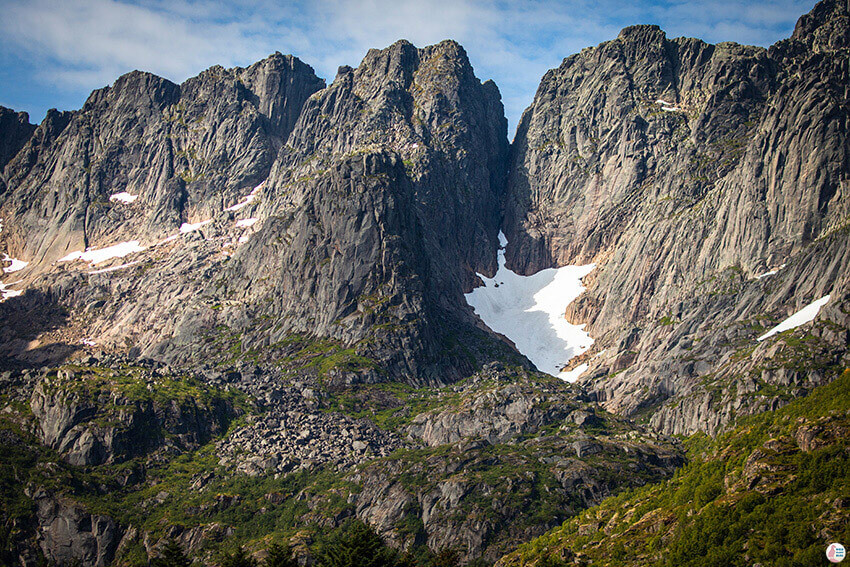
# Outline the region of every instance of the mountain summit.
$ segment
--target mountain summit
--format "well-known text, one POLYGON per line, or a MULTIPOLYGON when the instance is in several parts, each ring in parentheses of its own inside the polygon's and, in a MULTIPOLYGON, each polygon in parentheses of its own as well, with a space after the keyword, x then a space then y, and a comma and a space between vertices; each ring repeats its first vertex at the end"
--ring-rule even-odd
MULTIPOLYGON (((669 37, 657 26, 629 26, 614 39, 568 57, 545 75, 510 145, 500 93, 494 82, 478 80, 462 47, 452 40, 419 49, 405 40, 367 54, 357 68, 341 67, 329 86, 298 58, 277 53, 247 68, 213 67, 179 85, 137 70, 94 92, 78 112, 50 111, 38 127, 24 114, 0 107, 0 253, 0 448, 0 541, 3 564, 139 565, 160 554, 185 554, 214 565, 243 554, 284 553, 271 542, 286 543, 303 564, 331 565, 336 548, 365 545, 389 564, 443 565, 501 560, 502 565, 582 564, 610 543, 612 564, 626 564, 626 542, 635 545, 640 562, 660 561, 669 550, 682 564, 706 556, 704 526, 740 526, 726 502, 787 529, 791 518, 767 509, 766 495, 797 511, 802 495, 818 504, 819 531, 797 538, 775 538, 771 527, 750 526, 747 557, 766 563, 788 555, 802 560, 846 533, 841 437, 850 357, 848 108, 850 11, 846 0, 825 0, 800 19, 792 37, 765 48, 669 37)), ((729 550, 745 545, 729 533, 729 550)))

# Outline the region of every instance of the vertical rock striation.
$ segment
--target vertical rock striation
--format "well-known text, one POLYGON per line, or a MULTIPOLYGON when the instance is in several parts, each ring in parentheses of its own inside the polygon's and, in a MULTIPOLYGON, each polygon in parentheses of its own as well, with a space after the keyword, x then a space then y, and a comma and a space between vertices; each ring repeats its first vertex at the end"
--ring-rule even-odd
MULTIPOLYGON (((675 395, 678 404, 708 374, 715 374, 724 355, 743 345, 738 339, 756 337, 751 322, 786 315, 830 292, 839 303, 846 295, 846 240, 836 234, 847 224, 850 163, 847 153, 848 106, 847 3, 827 0, 801 19, 793 36, 767 50, 728 43, 710 45, 694 39, 669 39, 655 26, 626 27, 618 38, 570 57, 544 76, 532 105, 523 116, 512 152, 505 220, 508 265, 526 274, 553 265, 596 261, 599 265, 587 292, 569 307, 567 317, 587 323, 606 355, 592 361, 589 384, 608 408, 632 415, 675 395), (789 265, 769 282, 754 277, 782 264, 789 265)), ((680 417, 662 428, 680 433, 723 425, 729 415, 716 422, 680 417)))

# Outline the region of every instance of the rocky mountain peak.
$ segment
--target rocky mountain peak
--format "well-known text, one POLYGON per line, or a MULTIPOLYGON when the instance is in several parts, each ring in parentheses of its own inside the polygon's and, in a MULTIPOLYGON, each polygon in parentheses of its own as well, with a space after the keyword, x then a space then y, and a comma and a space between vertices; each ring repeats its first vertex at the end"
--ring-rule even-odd
MULTIPOLYGON (((0 106, 0 173, 6 165, 20 150, 26 143, 37 127, 34 125, 30 124, 27 112, 16 112, 5 107, 0 106)), ((2 192, 3 187, 0 187, 0 192, 2 192)))
POLYGON ((115 284, 126 288, 126 301, 108 303, 91 324, 113 345, 132 333, 138 354, 182 364, 205 357, 208 335, 223 327, 240 334, 244 351, 285 343, 294 335, 333 341, 359 361, 334 380, 378 380, 377 365, 389 376, 414 383, 447 383, 472 370, 470 359, 457 345, 456 336, 479 332, 462 295, 475 281, 475 271, 493 272, 507 149, 506 123, 498 89, 477 79, 461 46, 451 41, 420 49, 402 40, 383 50, 370 50, 356 70, 343 69, 329 87, 297 58, 276 54, 246 68, 213 67, 179 85, 146 73, 131 73, 92 95, 84 110, 75 114, 53 148, 37 147, 41 167, 19 168, 15 192, 3 205, 14 223, 3 236, 11 255, 45 267, 62 258, 48 279, 70 280, 95 271, 86 263, 66 264, 87 248, 102 249, 121 244, 159 268, 139 274, 114 261, 120 271, 84 289, 68 282, 62 301, 88 305, 94 292, 113 297, 115 284), (117 317, 127 301, 136 306, 130 319, 117 317), (47 232, 35 228, 45 217, 55 219, 47 232), (46 203, 39 210, 19 204, 34 199, 46 203), (141 327, 151 316, 158 320, 157 327, 141 327), (205 273, 221 273, 214 286, 205 273), (161 269, 173 274, 165 279, 155 276, 161 269), (39 231, 39 238, 26 239, 28 231, 39 231), (263 321, 277 321, 272 331, 263 321))
POLYGON ((402 80, 405 84, 411 79, 412 73, 418 64, 419 50, 407 40, 401 39, 384 49, 370 49, 365 56, 358 68, 364 72, 374 74, 378 77, 390 79, 402 80))
POLYGON ((325 81, 316 76, 313 68, 292 55, 285 55, 277 52, 239 72, 239 79, 244 83, 248 90, 258 97, 259 111, 266 116, 281 142, 285 141, 291 132, 300 113, 302 101, 315 92, 326 87, 325 81))
POLYGON ((666 33, 657 25, 642 24, 638 25, 629 26, 621 30, 618 36, 619 40, 641 43, 657 43, 666 40, 666 33))
POLYGON ((101 110, 106 106, 110 106, 114 108, 141 108, 147 106, 161 110, 175 101, 179 95, 179 86, 169 80, 147 72, 134 70, 119 77, 112 86, 102 88, 95 91, 89 96, 82 109, 83 113, 101 110))
MULTIPOLYGON (((705 422, 696 417, 696 377, 707 371, 686 364, 669 371, 669 353, 684 336, 717 336, 743 318, 757 318, 776 309, 821 297, 843 282, 826 261, 800 260, 806 273, 754 301, 747 293, 762 273, 832 242, 827 236, 847 221, 847 207, 842 197, 847 178, 847 155, 843 133, 846 116, 839 101, 846 100, 847 57, 839 50, 846 25, 846 2, 823 2, 802 19, 794 38, 769 50, 730 43, 711 45, 690 38, 669 39, 655 26, 628 27, 618 39, 583 51, 544 76, 532 105, 524 115, 512 151, 505 222, 508 266, 527 274, 552 266, 597 262, 588 291, 566 309, 572 322, 586 322, 611 359, 599 356, 591 365, 590 380, 610 409, 629 413, 672 397, 676 403, 690 395, 678 410, 661 409, 656 420, 669 432, 691 432, 695 427, 715 431, 727 417, 705 422), (739 288, 748 298, 719 300, 715 292, 702 291, 711 279, 738 268, 751 279, 739 288), (658 322, 669 312, 685 323, 670 337, 658 322), (709 315, 717 320, 712 329, 704 321, 709 315)), ((737 400, 737 412, 756 411, 757 404, 737 400)))
POLYGON ((846 0, 822 0, 807 14, 800 17, 791 38, 809 45, 815 51, 845 49, 850 47, 850 3, 846 0))
MULTIPOLYGON (((719 433, 741 416, 775 409, 822 386, 850 365, 850 296, 847 3, 827 0, 800 21, 794 38, 763 48, 666 36, 656 25, 631 26, 613 39, 569 57, 545 75, 510 147, 499 87, 477 77, 463 48, 453 40, 419 48, 405 40, 368 52, 356 68, 342 66, 329 86, 296 57, 275 53, 247 68, 213 66, 180 84, 138 70, 93 93, 81 111, 49 114, 37 128, 23 114, 0 108, 0 254, 0 450, 14 456, 1 464, 0 524, 16 526, 0 550, 0 563, 33 566, 48 560, 89 566, 143 560, 168 538, 205 560, 232 544, 255 550, 270 529, 302 539, 359 518, 405 551, 457 550, 439 561, 490 559, 625 488, 660 481, 683 463, 681 447, 664 434, 719 433), (569 361, 574 385, 536 371, 509 343, 522 337, 550 358, 554 375, 569 361), (493 326, 470 291, 484 279, 488 311, 508 313, 505 326, 493 326), (563 321, 586 327, 563 348, 535 331, 570 332, 563 321)), ((617 500, 618 517, 669 549, 663 518, 617 500)), ((709 472, 710 491, 679 484, 675 501, 712 500, 731 486, 709 472)), ((598 516, 575 532, 591 544, 612 526, 598 516)), ((761 466, 747 464, 743 482, 750 487, 761 466)))

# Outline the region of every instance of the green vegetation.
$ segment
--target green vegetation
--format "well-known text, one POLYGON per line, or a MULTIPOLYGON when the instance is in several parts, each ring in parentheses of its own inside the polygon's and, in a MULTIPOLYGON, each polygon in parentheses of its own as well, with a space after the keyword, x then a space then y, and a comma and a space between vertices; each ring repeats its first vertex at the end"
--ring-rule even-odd
POLYGON ((796 400, 782 409, 746 418, 732 431, 713 440, 699 433, 687 440, 691 462, 668 481, 626 492, 582 513, 555 530, 527 544, 508 557, 508 565, 561 565, 564 561, 613 566, 657 564, 667 566, 749 566, 755 564, 794 567, 818 564, 829 541, 850 541, 850 515, 845 500, 850 491, 850 457, 847 450, 846 432, 850 426, 850 369, 832 383, 815 389, 808 397, 796 400))
POLYGON ((169 540, 159 552, 157 556, 150 560, 151 567, 190 567, 191 561, 183 551, 181 547, 173 540, 169 540))
POLYGON ((413 418, 421 413, 457 403, 461 396, 451 388, 415 388, 406 384, 395 382, 390 382, 372 385, 359 385, 355 388, 329 391, 324 402, 325 411, 339 412, 358 419, 367 417, 384 430, 395 431, 411 422, 413 418))
POLYGON ((299 565, 291 547, 285 547, 274 542, 267 550, 267 556, 264 562, 264 567, 298 567, 299 565))
POLYGON ((318 548, 318 562, 321 567, 391 567, 407 565, 398 552, 386 546, 382 539, 367 525, 359 521, 350 521, 344 525, 342 529, 334 531, 327 537, 320 541, 318 548))
POLYGON ((246 410, 247 404, 245 395, 235 390, 224 391, 206 385, 191 376, 162 376, 150 377, 144 368, 129 366, 116 369, 104 367, 67 364, 59 368, 45 379, 43 388, 46 393, 62 392, 65 396, 89 401, 123 398, 131 402, 150 403, 162 405, 176 401, 180 404, 190 400, 200 405, 211 405, 220 400, 228 400, 246 410))
POLYGON ((6 418, 0 418, 0 448, 4 456, 0 461, 0 564, 7 565, 17 564, 16 542, 26 537, 27 529, 33 521, 36 512, 34 502, 23 493, 22 480, 27 478, 28 473, 38 462, 39 452, 32 448, 36 441, 23 432, 6 418))
POLYGON ((227 552, 223 552, 219 561, 219 567, 257 567, 258 563, 254 558, 245 551, 244 547, 240 546, 234 551, 229 553, 227 552))
POLYGON ((243 345, 240 334, 221 324, 206 334, 205 342, 212 347, 213 356, 218 356, 218 367, 226 367, 242 361, 277 365, 292 374, 309 373, 326 379, 334 371, 358 373, 364 371, 378 368, 377 362, 366 356, 358 354, 356 348, 344 348, 338 341, 316 338, 300 333, 294 333, 281 340, 262 349, 247 348, 243 345))

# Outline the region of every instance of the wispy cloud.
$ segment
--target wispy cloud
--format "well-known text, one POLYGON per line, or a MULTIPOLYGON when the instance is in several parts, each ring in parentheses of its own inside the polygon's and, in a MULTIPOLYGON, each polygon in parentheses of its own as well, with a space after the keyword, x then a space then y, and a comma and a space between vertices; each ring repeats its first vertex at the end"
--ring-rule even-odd
POLYGON ((184 78, 217 61, 227 64, 239 60, 258 56, 261 52, 250 42, 245 25, 239 22, 216 22, 196 10, 194 15, 186 10, 191 4, 174 3, 174 8, 162 10, 149 6, 137 6, 111 0, 13 0, 4 6, 5 17, 1 26, 7 42, 30 54, 39 63, 39 79, 46 82, 56 82, 71 87, 83 86, 91 87, 110 82, 120 73, 139 68, 175 78, 184 78))
MULTIPOLYGON (((247 65, 276 50, 295 54, 330 80, 340 64, 356 65, 369 48, 385 46, 403 37, 420 46, 451 38, 463 43, 480 78, 493 78, 501 88, 512 128, 531 99, 542 74, 573 52, 616 36, 620 28, 635 23, 658 23, 672 36, 691 35, 714 42, 726 40, 766 45, 789 34, 797 17, 811 8, 812 0, 769 0, 755 5, 724 0, 691 1, 647 0, 632 4, 613 0, 524 1, 494 0, 365 0, 358 2, 339 0, 293 0, 283 3, 271 0, 3 0, 3 18, 0 22, 0 60, 22 67, 8 72, 35 90, 49 84, 62 107, 62 98, 84 98, 83 93, 112 82, 119 74, 141 68, 179 82, 216 63, 226 66, 247 65)), ((24 97, 26 89, 19 86, 13 97, 0 82, 0 100, 24 97)))

